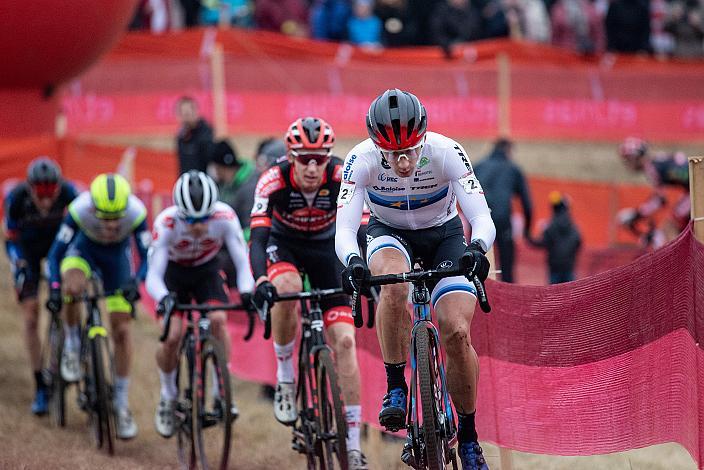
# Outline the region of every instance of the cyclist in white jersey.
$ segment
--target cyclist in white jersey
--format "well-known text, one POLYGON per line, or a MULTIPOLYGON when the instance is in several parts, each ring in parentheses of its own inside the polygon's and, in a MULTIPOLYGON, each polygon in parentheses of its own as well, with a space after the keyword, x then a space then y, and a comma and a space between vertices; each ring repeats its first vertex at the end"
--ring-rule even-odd
MULTIPOLYGON (((153 240, 149 252, 146 288, 152 298, 158 302, 157 313, 163 315, 172 309, 176 303, 209 303, 220 304, 228 302, 227 288, 221 275, 217 255, 224 244, 227 248, 237 270, 237 283, 244 303, 249 304, 254 282, 249 266, 248 252, 237 216, 231 207, 217 200, 218 196, 217 187, 212 179, 204 173, 192 170, 180 176, 173 189, 174 205, 161 212, 154 221, 153 240)), ((158 347, 156 357, 161 383, 161 396, 155 417, 156 430, 164 437, 170 437, 174 431, 174 407, 177 396, 176 369, 178 362, 178 349, 183 333, 182 318, 173 316, 166 340, 158 347)), ((230 339, 226 325, 227 317, 225 311, 215 311, 208 314, 212 333, 224 345, 225 355, 229 359, 230 339)), ((233 404, 233 416, 237 416, 237 411, 233 404)))
MULTIPOLYGON (((362 279, 351 275, 361 267, 365 276, 405 272, 419 259, 427 269, 453 266, 460 262, 478 266, 477 275, 484 280, 488 274, 489 263, 484 255, 495 239, 495 229, 481 186, 474 173, 467 153, 458 143, 442 135, 426 131, 426 111, 416 96, 393 88, 372 101, 367 117, 367 127, 370 138, 355 146, 346 157, 343 168, 343 180, 339 194, 336 228, 336 253, 346 267, 343 273, 343 287, 349 292, 360 289, 362 279), (362 259, 356 236, 365 200, 372 212, 367 232, 366 262, 362 259), (456 207, 458 202, 472 229, 471 243, 467 245, 456 207)), ((476 297, 475 287, 464 276, 444 278, 435 284, 429 284, 432 305, 436 311, 442 345, 446 351, 448 388, 458 414, 458 438, 463 469, 488 469, 478 442, 474 421, 478 373, 478 358, 471 344, 470 329, 476 297)), ((404 428, 408 391, 404 376, 411 324, 407 308, 409 284, 382 286, 377 313, 377 331, 387 374, 387 390, 379 417, 381 425, 393 429, 404 428)))

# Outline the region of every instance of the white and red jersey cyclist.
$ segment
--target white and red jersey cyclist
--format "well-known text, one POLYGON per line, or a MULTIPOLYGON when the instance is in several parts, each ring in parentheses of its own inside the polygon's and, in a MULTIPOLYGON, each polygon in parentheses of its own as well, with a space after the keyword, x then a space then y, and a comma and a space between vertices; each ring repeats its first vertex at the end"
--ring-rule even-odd
POLYGON ((237 269, 237 282, 242 292, 249 292, 253 289, 254 283, 249 266, 248 254, 241 227, 233 209, 225 203, 217 202, 213 214, 204 222, 207 226, 207 232, 199 237, 193 236, 186 220, 178 216, 178 208, 174 206, 169 207, 160 213, 154 223, 152 244, 149 250, 149 268, 146 280, 146 286, 150 295, 157 301, 169 293, 163 279, 169 261, 185 266, 199 266, 214 259, 224 244, 229 252, 237 269))

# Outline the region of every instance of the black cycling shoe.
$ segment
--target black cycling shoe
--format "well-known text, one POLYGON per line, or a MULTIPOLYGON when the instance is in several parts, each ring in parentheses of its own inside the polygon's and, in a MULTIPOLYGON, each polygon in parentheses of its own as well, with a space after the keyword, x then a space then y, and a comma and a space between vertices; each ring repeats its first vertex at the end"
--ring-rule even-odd
POLYGON ((379 423, 388 431, 395 432, 405 427, 406 415, 406 392, 401 388, 395 388, 385 395, 383 399, 382 408, 379 414, 379 423))

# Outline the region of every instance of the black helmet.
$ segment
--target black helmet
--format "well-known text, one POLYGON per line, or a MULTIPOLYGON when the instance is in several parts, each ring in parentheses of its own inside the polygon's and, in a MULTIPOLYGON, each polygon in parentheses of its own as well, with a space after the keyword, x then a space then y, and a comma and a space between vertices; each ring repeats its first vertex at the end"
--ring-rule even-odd
POLYGON ((426 131, 427 119, 426 110, 415 95, 398 89, 389 89, 371 103, 367 116, 367 128, 369 135, 376 145, 385 150, 394 151, 414 147, 420 143, 426 131))
POLYGON ((61 170, 57 163, 53 160, 47 157, 40 157, 33 160, 30 164, 27 171, 27 181, 30 185, 45 184, 58 184, 61 179, 61 170))

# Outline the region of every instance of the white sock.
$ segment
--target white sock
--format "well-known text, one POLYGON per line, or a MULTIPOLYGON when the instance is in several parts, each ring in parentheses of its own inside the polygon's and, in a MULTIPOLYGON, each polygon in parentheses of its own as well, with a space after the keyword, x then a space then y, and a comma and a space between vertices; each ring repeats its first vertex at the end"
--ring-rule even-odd
POLYGON ((293 360, 293 356, 295 341, 295 339, 286 345, 280 345, 274 342, 274 348, 277 361, 277 382, 292 383, 295 381, 295 374, 293 360))
POLYGON ((178 392, 176 384, 176 374, 177 370, 175 369, 172 371, 167 373, 159 369, 159 373, 161 386, 160 390, 161 398, 165 400, 176 400, 178 392))
POLYGON ((80 349, 80 343, 79 326, 75 325, 71 326, 67 324, 64 324, 64 332, 65 336, 64 347, 70 350, 76 351, 80 349))
POLYGON ((113 403, 116 409, 121 410, 129 408, 128 394, 129 382, 129 377, 115 376, 114 395, 113 403))
POLYGON ((353 450, 361 451, 360 438, 361 416, 361 405, 347 405, 345 408, 347 427, 348 429, 346 442, 348 451, 353 450))

